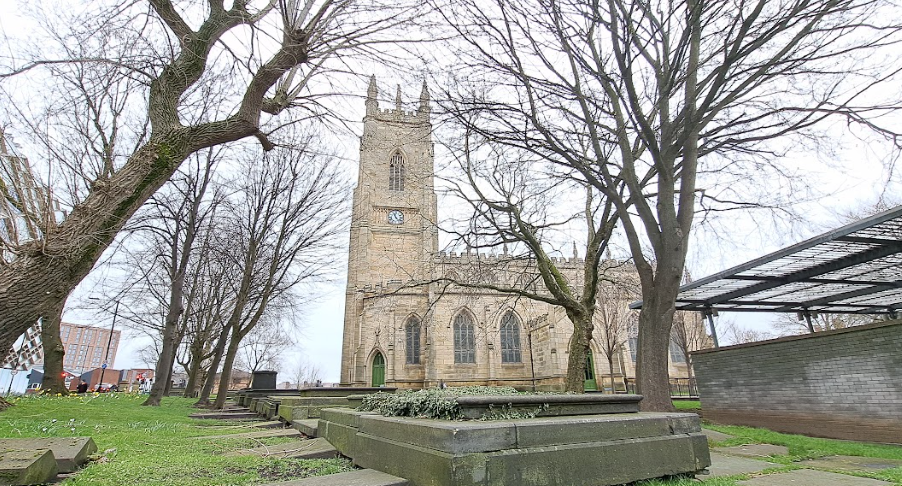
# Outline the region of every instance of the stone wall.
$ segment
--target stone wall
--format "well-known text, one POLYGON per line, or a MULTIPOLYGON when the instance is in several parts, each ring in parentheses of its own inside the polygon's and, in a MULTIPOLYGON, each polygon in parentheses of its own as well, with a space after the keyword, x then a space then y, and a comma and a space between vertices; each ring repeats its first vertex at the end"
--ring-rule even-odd
POLYGON ((704 417, 713 422, 764 427, 777 431, 843 439, 902 443, 902 321, 892 321, 810 335, 795 336, 692 353, 704 417))

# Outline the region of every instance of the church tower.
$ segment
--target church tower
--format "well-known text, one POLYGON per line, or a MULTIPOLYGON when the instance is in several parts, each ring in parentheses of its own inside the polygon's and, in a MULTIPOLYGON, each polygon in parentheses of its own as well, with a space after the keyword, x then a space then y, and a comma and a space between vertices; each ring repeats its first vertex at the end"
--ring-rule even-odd
POLYGON ((365 103, 366 112, 360 146, 360 161, 357 185, 353 193, 341 374, 341 383, 345 385, 366 386, 392 384, 402 367, 405 371, 398 379, 420 381, 417 365, 422 365, 418 355, 411 355, 411 349, 420 352, 420 332, 416 333, 416 342, 410 342, 411 332, 404 333, 405 325, 421 324, 428 307, 428 288, 406 286, 412 282, 421 282, 430 278, 432 258, 437 249, 436 206, 429 92, 424 82, 416 111, 404 111, 399 85, 392 108, 380 109, 379 92, 374 75, 370 80, 365 103), (395 343, 405 350, 406 356, 394 356, 395 343))

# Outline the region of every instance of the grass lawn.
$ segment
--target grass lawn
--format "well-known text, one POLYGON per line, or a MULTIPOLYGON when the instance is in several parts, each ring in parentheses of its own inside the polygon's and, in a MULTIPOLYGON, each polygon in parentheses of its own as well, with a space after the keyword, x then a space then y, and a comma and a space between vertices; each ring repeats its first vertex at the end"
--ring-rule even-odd
POLYGON ((161 407, 141 407, 145 397, 118 393, 67 397, 35 397, 12 399, 14 406, 0 413, 0 437, 48 437, 91 436, 99 447, 98 457, 76 475, 62 482, 63 486, 164 485, 249 485, 339 472, 352 469, 350 463, 342 459, 319 460, 272 459, 253 457, 227 457, 225 452, 281 443, 297 439, 269 438, 261 440, 243 439, 196 439, 196 437, 253 431, 232 422, 190 419, 188 415, 197 411, 191 406, 196 400, 172 397, 165 398, 161 407))

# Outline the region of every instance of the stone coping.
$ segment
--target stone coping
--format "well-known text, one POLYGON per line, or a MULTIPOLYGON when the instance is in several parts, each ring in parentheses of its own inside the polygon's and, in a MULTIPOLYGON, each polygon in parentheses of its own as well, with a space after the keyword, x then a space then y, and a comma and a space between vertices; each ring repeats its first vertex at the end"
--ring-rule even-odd
POLYGON ((522 411, 536 414, 536 416, 570 416, 627 413, 639 413, 639 402, 644 398, 640 395, 609 395, 581 394, 561 395, 549 394, 546 395, 468 395, 456 397, 449 399, 456 401, 461 408, 462 415, 468 419, 478 419, 493 411, 522 411))
POLYGON ((403 417, 387 417, 371 412, 361 412, 345 409, 325 409, 321 415, 321 421, 331 422, 358 429, 360 433, 452 454, 481 453, 508 449, 557 446, 570 444, 692 434, 700 436, 701 430, 698 416, 691 413, 653 413, 605 414, 491 421, 458 421, 403 417))
POLYGON ((393 393, 398 389, 391 387, 316 387, 312 388, 303 388, 298 390, 300 396, 307 397, 342 397, 352 395, 365 395, 380 392, 393 393))

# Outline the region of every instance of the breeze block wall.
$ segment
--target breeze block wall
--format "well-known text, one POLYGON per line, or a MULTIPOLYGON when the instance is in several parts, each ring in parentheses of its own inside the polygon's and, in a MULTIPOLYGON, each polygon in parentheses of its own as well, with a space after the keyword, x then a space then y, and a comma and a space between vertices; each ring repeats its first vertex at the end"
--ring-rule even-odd
POLYGON ((790 337, 695 352, 692 356, 700 394, 703 418, 718 423, 762 427, 777 431, 823 437, 875 442, 902 443, 902 321, 889 321, 846 329, 790 337))

